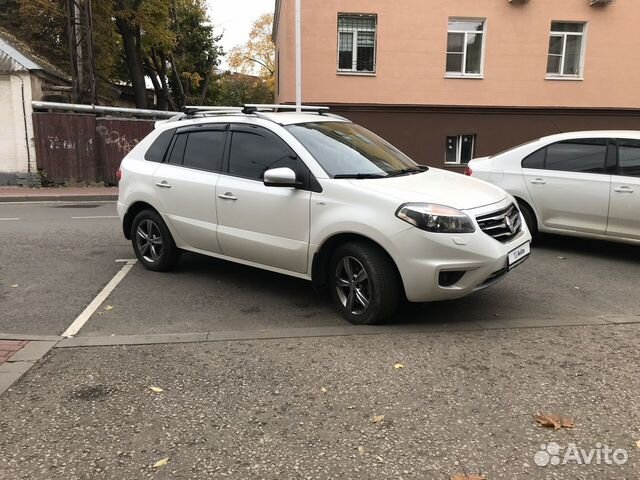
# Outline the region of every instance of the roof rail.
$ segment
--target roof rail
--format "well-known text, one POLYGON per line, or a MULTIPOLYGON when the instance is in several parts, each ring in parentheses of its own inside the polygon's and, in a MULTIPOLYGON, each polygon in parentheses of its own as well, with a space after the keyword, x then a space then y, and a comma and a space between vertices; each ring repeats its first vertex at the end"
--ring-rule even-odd
POLYGON ((298 110, 308 112, 314 112, 321 114, 329 110, 329 107, 323 106, 317 106, 307 105, 299 106, 288 104, 244 104, 243 112, 248 114, 257 112, 258 111, 267 111, 278 112, 284 110, 298 110))
POLYGON ((212 113, 242 113, 242 107, 220 106, 185 106, 183 110, 185 114, 190 116, 199 113, 209 112, 212 113))

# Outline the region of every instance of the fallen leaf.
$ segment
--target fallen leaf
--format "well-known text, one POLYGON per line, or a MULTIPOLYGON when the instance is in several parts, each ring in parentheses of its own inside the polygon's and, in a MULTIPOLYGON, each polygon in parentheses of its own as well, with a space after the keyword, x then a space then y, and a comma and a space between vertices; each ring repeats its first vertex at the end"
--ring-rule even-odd
POLYGON ((168 464, 169 460, 169 457, 165 458, 164 458, 156 462, 153 466, 153 468, 157 468, 162 467, 168 464))
POLYGON ((552 427, 555 431, 563 427, 566 428, 575 428, 575 421, 572 419, 558 415, 551 414, 553 415, 534 415, 534 418, 537 423, 544 427, 552 427))
POLYGON ((15 284, 11 285, 11 288, 16 288, 20 285, 18 284, 15 284))
POLYGON ((380 456, 376 456, 376 458, 380 463, 384 463, 384 461, 382 457, 380 456))
POLYGON ((474 475, 459 474, 457 474, 450 477, 450 480, 487 480, 485 476, 472 474, 474 475))
POLYGON ((639 439, 636 443, 636 447, 640 449, 640 441, 639 439))
POLYGON ((385 418, 385 415, 377 415, 373 417, 371 421, 372 421, 374 424, 383 422, 385 418))
POLYGON ((109 305, 108 305, 104 307, 104 310, 109 311, 113 309, 113 306, 109 305))
POLYGON ((327 391, 327 389, 323 387, 321 389, 322 393, 326 393, 327 391))
POLYGON ((403 369, 404 367, 405 366, 401 363, 396 363, 394 366, 395 369, 403 369))
POLYGON ((358 446, 357 449, 360 454, 363 454, 364 452, 364 448, 362 446, 358 446))
POLYGON ((149 389, 156 393, 162 393, 164 390, 161 388, 160 387, 150 386, 149 389))

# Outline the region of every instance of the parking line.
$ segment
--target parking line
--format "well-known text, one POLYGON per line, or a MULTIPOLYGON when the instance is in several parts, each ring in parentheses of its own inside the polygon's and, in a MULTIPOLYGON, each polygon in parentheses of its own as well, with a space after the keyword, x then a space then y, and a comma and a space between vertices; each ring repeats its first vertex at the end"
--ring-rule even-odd
POLYGON ((15 221, 20 220, 20 218, 0 218, 0 221, 15 221))
POLYGON ((137 262, 136 259, 127 260, 127 261, 111 280, 74 321, 61 336, 69 338, 77 334, 78 332, 123 279, 131 269, 137 262))
POLYGON ((103 219, 118 218, 118 216, 117 215, 113 216, 108 216, 104 215, 106 216, 75 216, 70 218, 75 219, 103 219))

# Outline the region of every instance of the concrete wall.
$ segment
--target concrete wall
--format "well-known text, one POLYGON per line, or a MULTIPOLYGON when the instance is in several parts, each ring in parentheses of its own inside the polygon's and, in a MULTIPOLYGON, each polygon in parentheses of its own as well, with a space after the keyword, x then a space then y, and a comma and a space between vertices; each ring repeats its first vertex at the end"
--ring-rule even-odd
POLYGON ((32 171, 36 170, 35 148, 33 136, 32 113, 31 103, 32 97, 32 87, 29 72, 20 72, 9 75, 0 73, 0 185, 16 184, 16 173, 28 173, 30 160, 32 171), (24 85, 24 103, 25 111, 23 112, 22 90, 24 85), (27 140, 25 140, 25 117, 26 121, 27 140))
MULTIPOLYGON (((303 102, 310 103, 556 107, 640 108, 640 51, 637 32, 640 15, 640 0, 621 0, 605 7, 589 6, 589 0, 531 0, 523 4, 510 3, 506 0, 401 0, 307 0, 302 2, 303 60, 303 102), (378 15, 376 73, 368 76, 337 73, 337 13, 362 13, 378 15), (483 79, 445 79, 445 67, 448 17, 486 18, 486 37, 483 79), (545 79, 551 20, 587 22, 584 73, 584 80, 551 80, 545 79)), ((280 59, 280 82, 277 101, 295 102, 294 67, 293 0, 282 0, 276 41, 280 59)))

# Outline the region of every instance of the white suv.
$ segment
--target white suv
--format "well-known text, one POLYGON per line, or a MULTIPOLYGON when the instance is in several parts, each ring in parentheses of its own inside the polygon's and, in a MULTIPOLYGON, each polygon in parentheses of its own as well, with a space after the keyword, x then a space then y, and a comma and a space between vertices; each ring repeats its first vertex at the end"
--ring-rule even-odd
POLYGON ((422 302, 458 298, 496 283, 529 256, 530 235, 513 197, 493 185, 455 173, 418 165, 391 145, 359 125, 327 112, 325 107, 305 107, 301 113, 284 111, 291 106, 246 106, 242 109, 211 110, 193 109, 178 118, 160 124, 124 158, 119 171, 120 186, 118 208, 126 238, 131 239, 137 257, 146 268, 163 272, 176 264, 183 249, 309 280, 318 288, 328 287, 339 310, 353 324, 374 324, 391 319, 401 301, 422 302))

